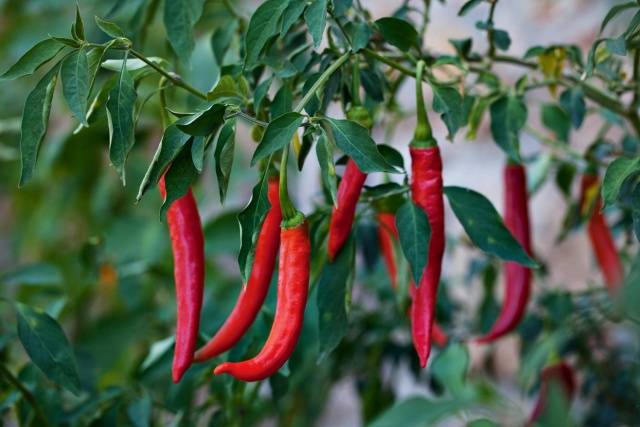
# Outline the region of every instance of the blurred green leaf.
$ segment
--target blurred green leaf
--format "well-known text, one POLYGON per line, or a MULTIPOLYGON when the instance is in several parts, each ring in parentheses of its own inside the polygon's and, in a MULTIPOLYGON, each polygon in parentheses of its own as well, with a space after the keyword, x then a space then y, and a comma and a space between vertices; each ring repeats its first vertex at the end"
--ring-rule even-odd
POLYGON ((59 269, 55 265, 47 263, 37 263, 19 267, 13 270, 6 272, 0 276, 0 282, 6 286, 25 285, 61 285, 63 281, 63 277, 59 269))
POLYGON ((103 19, 95 15, 94 19, 98 27, 106 34, 112 37, 117 38, 124 38, 127 36, 122 29, 116 24, 112 22, 103 19))
POLYGON ((166 214, 173 203, 188 193, 192 185, 199 174, 193 163, 191 152, 193 141, 192 139, 176 157, 169 168, 165 176, 166 197, 160 211, 160 216, 163 221, 166 214))
POLYGON ((444 385, 451 393, 456 398, 469 398, 471 390, 467 388, 466 381, 466 377, 469 364, 469 356, 466 349, 460 344, 456 343, 452 343, 434 359, 431 370, 440 383, 444 385))
POLYGON ((316 48, 319 47, 322 40, 326 24, 327 4, 327 0, 314 0, 306 9, 304 13, 304 17, 316 48))
POLYGON ((336 202, 337 192, 337 185, 335 165, 333 159, 333 152, 330 141, 328 140, 323 129, 321 136, 316 143, 316 154, 320 168, 322 184, 330 198, 329 202, 334 206, 336 202))
POLYGON ((374 21, 384 39, 392 45, 403 51, 407 51, 411 48, 416 46, 418 42, 418 34, 414 27, 408 22, 402 19, 391 17, 385 17, 374 21))
POLYGON ((541 120, 544 125, 554 133, 556 138, 561 141, 568 142, 571 125, 569 115, 564 109, 557 105, 553 104, 543 104, 541 111, 541 120))
POLYGON ((142 396, 130 403, 127 409, 127 412, 129 419, 135 427, 149 427, 151 424, 152 402, 151 397, 146 391, 142 396))
POLYGON ((430 84, 433 90, 433 107, 435 111, 441 114, 441 117, 448 129, 448 139, 452 140, 458 130, 466 121, 465 117, 464 104, 461 95, 455 87, 439 85, 432 82, 430 84))
POLYGON ((268 40, 279 32, 278 24, 283 14, 289 3, 288 1, 276 0, 267 0, 257 8, 251 17, 245 38, 245 50, 246 54, 244 64, 247 69, 253 69, 257 63, 259 56, 266 44, 268 40))
POLYGON ((635 158, 619 157, 609 164, 603 180, 602 189, 602 195, 605 206, 616 203, 620 193, 621 187, 627 178, 634 174, 640 172, 640 158, 635 158))
POLYGON ((182 63, 188 63, 195 46, 195 44, 192 32, 194 26, 200 18, 205 0, 174 0, 164 2, 164 15, 163 20, 167 33, 167 37, 174 51, 182 63))
POLYGON ((396 404, 367 426, 370 427, 421 427, 431 425, 440 419, 448 415, 453 415, 462 410, 467 406, 466 402, 458 400, 429 400, 423 397, 412 397, 396 404))
POLYGON ((35 45, 30 49, 12 66, 4 73, 0 77, 0 81, 11 80, 21 77, 33 74, 36 70, 56 56, 64 46, 64 45, 57 41, 52 39, 45 39, 35 45))
POLYGON ((520 162, 519 145, 519 135, 521 130, 525 124, 527 119, 527 108, 521 97, 510 96, 503 96, 492 103, 490 107, 491 121, 491 133, 496 142, 513 161, 520 162))

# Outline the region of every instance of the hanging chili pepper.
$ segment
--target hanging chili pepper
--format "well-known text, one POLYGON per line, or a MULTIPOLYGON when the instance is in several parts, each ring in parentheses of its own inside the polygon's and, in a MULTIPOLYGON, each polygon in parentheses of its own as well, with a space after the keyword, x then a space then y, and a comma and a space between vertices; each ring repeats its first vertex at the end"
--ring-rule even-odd
POLYGON ((281 240, 277 300, 274 322, 266 342, 257 356, 245 361, 223 363, 215 368, 214 374, 228 373, 238 379, 245 381, 258 381, 266 378, 277 372, 291 356, 299 337, 303 325, 305 308, 308 292, 311 250, 307 224, 303 214, 297 211, 289 199, 287 192, 286 175, 286 166, 288 158, 288 146, 283 153, 280 174, 280 199, 283 219, 281 231, 281 240))
MULTIPOLYGON (((395 221, 395 214, 387 212, 379 212, 377 215, 379 223, 378 234, 380 247, 390 278, 393 289, 397 289, 397 271, 394 250, 394 238, 397 242, 398 237, 398 233, 395 221)), ((433 340, 437 345, 442 347, 447 345, 448 337, 438 324, 434 321, 432 332, 433 340)), ((413 299, 415 292, 415 284, 411 279, 408 287, 410 298, 413 299)), ((412 310, 409 309, 409 316, 412 310)))
MULTIPOLYGON (((524 314, 529 299, 532 273, 530 269, 520 264, 513 262, 505 262, 504 266, 505 282, 505 294, 501 310, 496 321, 488 333, 476 341, 483 343, 487 343, 495 340, 510 332, 518 325, 524 314)), ((505 212, 504 217, 505 225, 530 256, 531 254, 531 241, 528 208, 528 198, 526 184, 526 172, 523 165, 510 163, 505 166, 504 173, 505 203, 505 212)))
POLYGON ((601 212, 602 204, 599 193, 599 184, 597 174, 593 173, 587 173, 582 177, 580 206, 582 214, 588 214, 588 209, 592 207, 587 226, 588 235, 596 258, 604 277, 605 283, 610 293, 614 295, 622 283, 624 275, 623 268, 619 258, 611 232, 607 224, 604 216, 601 212))
POLYGON ((531 426, 541 416, 546 406, 549 393, 549 388, 553 383, 560 387, 565 396, 567 403, 570 404, 576 390, 576 380, 574 372, 570 365, 564 362, 560 362, 547 367, 541 372, 540 379, 540 387, 539 396, 529 421, 531 426))
POLYGON ((261 308, 268 292, 272 277, 276 259, 280 244, 280 223, 282 219, 278 191, 278 178, 268 180, 268 197, 271 207, 264 220, 257 240, 253 265, 247 284, 242 289, 235 305, 230 315, 222 326, 206 345, 196 352, 194 360, 200 362, 210 359, 228 350, 238 342, 252 324, 261 308))
MULTIPOLYGON (((167 219, 172 247, 174 263, 174 276, 177 300, 177 319, 175 347, 172 370, 173 383, 177 383, 192 363, 197 342, 199 323, 203 297, 204 275, 204 238, 200 219, 194 197, 190 188, 187 193, 172 204, 167 212, 167 219)), ((164 176, 159 183, 159 189, 163 198, 166 198, 164 176)))
POLYGON ((410 145, 410 151, 412 166, 411 194, 414 202, 426 212, 431 230, 431 237, 427 262, 420 282, 417 287, 411 308, 411 322, 413 343, 418 355, 421 367, 425 367, 431 350, 432 330, 435 318, 435 311, 437 291, 441 272, 441 267, 445 244, 444 225, 444 212, 442 170, 442 162, 439 149, 433 136, 425 108, 422 90, 422 77, 425 65, 423 61, 419 61, 417 69, 416 87, 417 123, 413 139, 410 145))

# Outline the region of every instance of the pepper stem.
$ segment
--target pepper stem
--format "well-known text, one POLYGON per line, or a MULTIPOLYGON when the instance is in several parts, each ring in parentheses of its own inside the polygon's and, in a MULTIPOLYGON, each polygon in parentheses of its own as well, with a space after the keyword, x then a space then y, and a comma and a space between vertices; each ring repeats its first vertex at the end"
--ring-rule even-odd
POLYGON ((432 130, 426 110, 422 86, 425 66, 426 65, 424 61, 420 60, 417 64, 416 73, 416 97, 417 123, 412 143, 411 141, 411 146, 424 148, 437 146, 437 143, 433 137, 432 130))

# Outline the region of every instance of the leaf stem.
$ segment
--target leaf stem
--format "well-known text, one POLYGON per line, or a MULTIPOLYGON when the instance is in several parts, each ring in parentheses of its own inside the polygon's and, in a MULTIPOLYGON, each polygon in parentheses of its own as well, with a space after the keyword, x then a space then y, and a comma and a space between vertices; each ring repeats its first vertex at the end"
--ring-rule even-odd
POLYGON ((48 419, 45 415, 37 401, 37 400, 28 388, 16 377, 15 377, 3 363, 0 363, 0 373, 7 379, 9 383, 13 384, 20 392, 23 396, 25 400, 29 402, 37 416, 46 427, 52 427, 48 419))
POLYGON ((349 58, 352 53, 350 50, 342 55, 330 66, 324 71, 312 86, 307 92, 296 106, 293 111, 299 113, 301 113, 304 108, 318 90, 322 87, 335 71, 341 67, 349 58))

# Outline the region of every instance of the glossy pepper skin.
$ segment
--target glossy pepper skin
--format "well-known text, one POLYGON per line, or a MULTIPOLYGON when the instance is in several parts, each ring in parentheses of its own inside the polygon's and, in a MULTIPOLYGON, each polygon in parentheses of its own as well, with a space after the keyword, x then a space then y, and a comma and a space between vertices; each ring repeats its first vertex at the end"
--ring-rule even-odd
MULTIPOLYGON (((379 212, 377 216, 379 224, 378 233, 380 249, 387 268, 392 286, 395 290, 397 287, 397 271, 394 252, 394 239, 398 240, 398 233, 395 221, 395 214, 387 212, 379 212)), ((437 345, 442 347, 447 345, 448 337, 438 324, 434 321, 432 332, 432 336, 433 340, 437 345)), ((410 298, 413 299, 415 292, 415 285, 412 279, 408 289, 410 298)), ((410 316, 411 309, 408 311, 410 316)))
POLYGON ((280 244, 280 224, 282 220, 278 189, 278 178, 271 178, 268 184, 268 197, 271 207, 263 222, 256 244, 253 266, 247 283, 242 289, 235 305, 230 315, 222 326, 206 345, 196 352, 194 360, 200 362, 207 360, 227 351, 239 341, 253 323, 263 304, 269 289, 280 244))
MULTIPOLYGON (((177 300, 177 319, 175 347, 172 369, 172 380, 176 384, 192 363, 196 347, 203 296, 204 278, 204 238, 200 219, 195 200, 190 188, 187 193, 172 204, 168 210, 167 217, 174 262, 174 276, 177 300)), ((159 187, 162 197, 166 199, 164 176, 159 183, 159 187)))
POLYGON ((542 414, 545 408, 549 392, 549 387, 553 382, 560 386, 565 395, 567 402, 570 403, 576 390, 576 379, 573 369, 566 362, 560 362, 543 369, 540 376, 540 389, 539 396, 529 421, 529 426, 533 424, 542 414))
POLYGON ((336 205, 333 209, 330 221, 328 243, 328 255, 330 260, 333 261, 345 243, 349 236, 354 220, 357 204, 367 175, 361 171, 353 160, 349 159, 337 192, 336 205))
MULTIPOLYGON (((518 324, 522 318, 527 306, 530 294, 532 273, 530 269, 514 262, 505 262, 504 266, 505 282, 505 294, 501 310, 496 321, 488 333, 476 341, 483 343, 487 343, 495 340, 512 331, 518 324)), ((528 196, 526 184, 526 172, 524 166, 520 164, 507 164, 504 169, 505 209, 504 217, 505 225, 530 256, 531 254, 531 240, 528 207, 528 196)))
POLYGON ((410 151, 412 166, 411 194, 414 202, 426 212, 432 232, 427 263, 420 282, 416 290, 411 307, 411 324, 413 343, 419 357, 421 367, 425 367, 431 350, 432 330, 435 318, 435 310, 437 291, 440 278, 442 261, 445 245, 442 164, 439 148, 435 146, 427 147, 415 147, 411 146, 410 151))
POLYGON ((619 288, 622 283, 624 275, 622 265, 619 258, 611 232, 607 224, 604 216, 601 212, 602 204, 599 194, 592 194, 598 191, 599 185, 597 174, 586 174, 582 177, 581 188, 581 210, 584 214, 590 208, 589 203, 589 199, 593 200, 594 195, 597 198, 593 206, 592 212, 588 220, 587 229, 588 234, 594 253, 603 275, 607 288, 611 294, 614 294, 619 288))
POLYGON ((266 342, 258 355, 249 360, 238 362, 226 362, 216 367, 214 371, 216 375, 227 373, 242 381, 257 381, 262 380, 276 373, 284 364, 292 354, 299 337, 303 324, 305 307, 308 293, 310 258, 310 243, 306 221, 291 228, 282 228, 279 267, 277 302, 273 325, 266 342))

